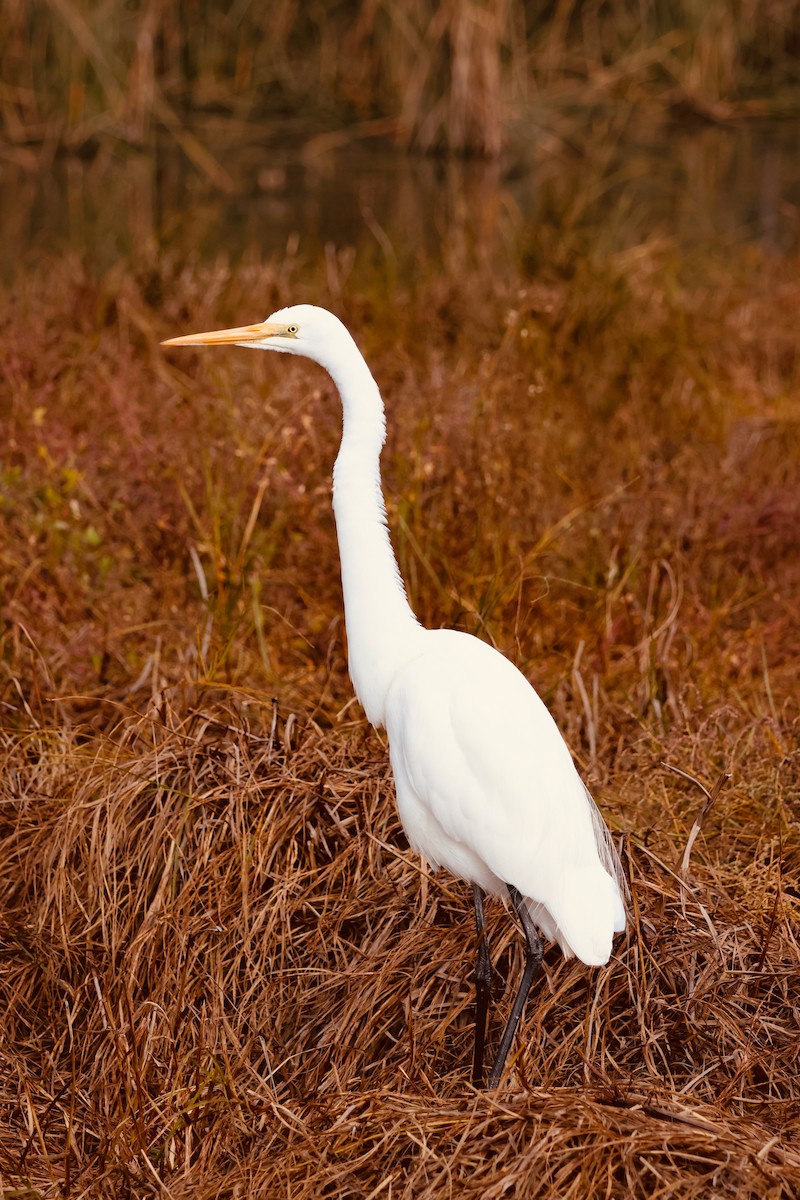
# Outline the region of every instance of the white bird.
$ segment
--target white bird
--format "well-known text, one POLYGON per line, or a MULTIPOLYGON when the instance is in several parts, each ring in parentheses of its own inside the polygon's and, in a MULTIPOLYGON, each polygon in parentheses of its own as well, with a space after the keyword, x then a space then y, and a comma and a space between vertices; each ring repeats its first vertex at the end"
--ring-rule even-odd
POLYGON ((350 677, 370 723, 387 731, 400 818, 411 846, 435 869, 442 867, 472 884, 478 935, 476 966, 476 1020, 472 1078, 475 1086, 482 1086, 485 1033, 491 982, 491 965, 484 927, 483 893, 510 898, 522 922, 527 944, 525 971, 490 1075, 490 1088, 498 1084, 543 948, 537 931, 560 944, 563 954, 595 967, 609 961, 614 933, 624 930, 626 884, 608 830, 577 772, 568 749, 550 713, 522 673, 495 648, 461 631, 422 628, 410 607, 389 538, 379 463, 386 432, 381 394, 350 333, 334 314, 315 306, 299 305, 279 310, 262 323, 169 339, 164 345, 236 345, 303 356, 325 368, 338 388, 343 408, 343 434, 333 473, 333 502, 340 556, 350 677))

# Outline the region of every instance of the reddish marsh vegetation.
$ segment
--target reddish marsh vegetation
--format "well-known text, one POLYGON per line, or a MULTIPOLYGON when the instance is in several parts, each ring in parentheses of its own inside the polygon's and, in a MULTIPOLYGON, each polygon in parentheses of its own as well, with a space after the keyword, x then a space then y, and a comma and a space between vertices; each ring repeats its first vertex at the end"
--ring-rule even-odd
MULTIPOLYGON (((299 264, 92 279, 69 263, 36 273, 2 297, 3 547, 0 989, 0 1150, 4 1195, 487 1196, 795 1196, 800 1186, 797 1006, 800 992, 797 708, 799 455, 796 265, 743 256, 700 275, 657 246, 493 282, 480 272, 457 284, 434 272, 388 294, 377 280, 342 300, 327 277, 299 264), (593 972, 548 952, 506 1081, 495 1096, 470 1089, 473 930, 468 890, 444 877, 431 878, 406 848, 395 814, 384 746, 350 700, 328 479, 340 427, 338 401, 318 368, 233 350, 166 361, 157 341, 176 332, 245 322, 300 298, 334 306, 358 337, 385 395, 390 425, 384 471, 395 544, 419 616, 481 633, 514 657, 549 702, 620 842, 633 893, 630 928, 607 968, 593 972)), ((488 908, 496 971, 495 1039, 521 966, 522 941, 499 905, 488 908)))

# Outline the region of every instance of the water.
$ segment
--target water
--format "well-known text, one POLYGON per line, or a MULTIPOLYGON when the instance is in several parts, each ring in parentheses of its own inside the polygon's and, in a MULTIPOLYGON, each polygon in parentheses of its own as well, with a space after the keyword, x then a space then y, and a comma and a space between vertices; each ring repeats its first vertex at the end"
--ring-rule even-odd
POLYGON ((7 280, 32 257, 75 252, 100 269, 125 256, 238 257, 250 251, 264 257, 284 255, 287 248, 310 257, 324 252, 326 246, 371 247, 400 271, 423 255, 434 260, 465 252, 498 262, 515 255, 541 224, 590 228, 617 246, 656 236, 674 238, 684 245, 755 242, 778 254, 795 252, 800 231, 800 131, 797 125, 724 127, 637 119, 628 112, 615 117, 569 116, 516 131, 517 151, 507 162, 446 162, 401 154, 375 140, 341 135, 299 136, 267 147, 256 128, 238 129, 234 145, 223 128, 203 130, 201 139, 215 157, 214 177, 190 161, 168 133, 161 133, 146 154, 104 141, 87 157, 27 154, 24 162, 5 159, 0 170, 0 272, 7 280))

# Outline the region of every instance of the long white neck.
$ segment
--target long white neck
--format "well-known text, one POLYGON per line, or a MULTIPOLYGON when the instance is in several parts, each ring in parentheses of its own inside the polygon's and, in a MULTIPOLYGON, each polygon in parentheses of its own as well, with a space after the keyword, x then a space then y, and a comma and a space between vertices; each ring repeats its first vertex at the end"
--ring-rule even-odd
POLYGON ((385 422, 382 398, 367 366, 354 344, 343 361, 327 367, 339 390, 343 407, 343 435, 333 474, 333 504, 339 545, 350 675, 358 697, 370 721, 377 726, 383 725, 387 693, 397 670, 416 653, 423 632, 410 607, 390 541, 378 462, 385 437, 385 422))

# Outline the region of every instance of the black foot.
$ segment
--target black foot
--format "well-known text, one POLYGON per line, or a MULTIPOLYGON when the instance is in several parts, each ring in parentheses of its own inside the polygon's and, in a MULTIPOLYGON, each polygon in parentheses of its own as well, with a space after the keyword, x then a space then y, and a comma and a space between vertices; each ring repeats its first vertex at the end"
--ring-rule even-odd
POLYGON ((475 970, 476 1002, 476 1011, 472 1079, 473 1086, 480 1089, 483 1085, 483 1066, 487 1020, 491 990, 492 970, 488 944, 485 932, 485 923, 483 902, 484 896, 482 890, 477 884, 473 884, 473 897, 478 937, 475 970))
POLYGON ((525 967, 520 985, 509 1018, 502 1036, 500 1046, 491 1073, 488 1086, 490 1090, 497 1087, 505 1065, 506 1059, 522 1015, 529 990, 533 979, 541 964, 543 952, 543 946, 522 896, 513 886, 507 884, 509 895, 522 923, 526 938, 527 948, 525 967))

